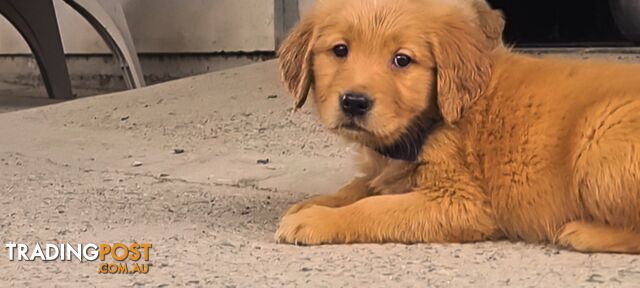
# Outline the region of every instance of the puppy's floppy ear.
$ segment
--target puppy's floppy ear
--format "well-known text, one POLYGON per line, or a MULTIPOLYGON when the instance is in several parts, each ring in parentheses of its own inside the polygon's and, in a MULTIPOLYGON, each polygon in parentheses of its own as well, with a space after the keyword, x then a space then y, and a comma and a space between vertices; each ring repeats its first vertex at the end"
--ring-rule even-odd
POLYGON ((311 16, 308 16, 293 30, 283 42, 278 54, 282 80, 288 90, 294 98, 296 109, 301 108, 305 103, 313 82, 312 67, 312 48, 315 35, 314 22, 311 16))
POLYGON ((478 22, 474 22, 474 12, 464 15, 454 11, 444 14, 441 21, 436 21, 440 25, 434 29, 435 38, 432 43, 437 72, 437 92, 439 109, 444 119, 448 124, 452 125, 460 119, 464 110, 468 109, 484 91, 490 80, 492 64, 490 57, 486 54, 495 48, 495 43, 486 37, 478 22))
POLYGON ((493 10, 485 0, 473 0, 472 4, 477 13, 479 25, 488 40, 492 43, 493 47, 502 46, 503 44, 502 38, 502 34, 504 30, 505 24, 504 16, 501 10, 493 10))

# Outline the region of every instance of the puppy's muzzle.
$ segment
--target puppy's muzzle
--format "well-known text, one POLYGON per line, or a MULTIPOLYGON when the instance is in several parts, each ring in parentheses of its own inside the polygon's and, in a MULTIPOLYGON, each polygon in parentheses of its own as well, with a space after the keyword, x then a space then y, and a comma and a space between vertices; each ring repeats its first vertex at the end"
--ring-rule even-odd
POLYGON ((355 93, 351 92, 345 94, 340 97, 340 102, 341 108, 344 114, 349 117, 358 117, 364 115, 371 110, 373 106, 373 102, 370 97, 365 94, 361 93, 355 93))

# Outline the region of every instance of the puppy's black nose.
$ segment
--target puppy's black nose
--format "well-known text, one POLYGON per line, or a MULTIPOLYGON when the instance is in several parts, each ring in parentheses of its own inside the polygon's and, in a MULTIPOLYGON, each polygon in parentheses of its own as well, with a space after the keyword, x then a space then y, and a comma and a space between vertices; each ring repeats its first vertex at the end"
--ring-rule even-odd
POLYGON ((372 108, 373 104, 371 100, 367 95, 359 93, 348 93, 341 96, 341 107, 343 112, 349 116, 355 117, 357 116, 361 116, 367 113, 372 108))

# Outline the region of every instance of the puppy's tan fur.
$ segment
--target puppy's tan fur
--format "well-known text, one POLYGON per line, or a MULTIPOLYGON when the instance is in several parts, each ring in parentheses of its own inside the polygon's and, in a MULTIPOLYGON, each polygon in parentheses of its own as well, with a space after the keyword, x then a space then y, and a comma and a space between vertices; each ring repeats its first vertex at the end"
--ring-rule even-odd
POLYGON ((506 238, 531 242, 549 242, 586 252, 640 253, 640 80, 640 66, 604 62, 533 58, 512 52, 502 46, 500 38, 504 22, 500 13, 492 10, 481 0, 323 0, 285 40, 280 53, 283 78, 300 108, 311 90, 322 122, 331 130, 361 145, 363 175, 334 194, 316 197, 291 207, 282 220, 276 236, 280 242, 306 244, 371 243, 470 242, 506 238), (410 162, 389 159, 375 152, 376 147, 391 145, 424 123, 435 119, 441 121, 424 142, 418 161, 410 162), (348 91, 362 91, 374 100, 373 110, 356 122, 364 131, 341 129, 346 118, 339 108, 339 96, 348 91), (414 63, 405 69, 394 68, 390 63, 397 52, 412 56, 414 63), (348 44, 349 56, 342 60, 331 53, 336 44, 348 44))

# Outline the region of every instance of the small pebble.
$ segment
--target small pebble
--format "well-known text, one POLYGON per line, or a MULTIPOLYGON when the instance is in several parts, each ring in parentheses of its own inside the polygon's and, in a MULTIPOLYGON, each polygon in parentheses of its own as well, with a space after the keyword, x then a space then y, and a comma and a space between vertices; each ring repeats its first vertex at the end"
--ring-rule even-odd
POLYGON ((257 164, 266 165, 270 163, 270 159, 268 157, 267 159, 263 159, 257 160, 257 164))
POLYGON ((132 164, 133 167, 139 167, 143 165, 143 163, 139 161, 134 161, 132 164))
POLYGON ((174 148, 174 154, 182 154, 186 151, 185 150, 180 148, 176 148, 175 150, 174 148))
POLYGON ((224 242, 220 243, 221 246, 230 247, 234 247, 236 246, 228 241, 222 241, 224 242))

